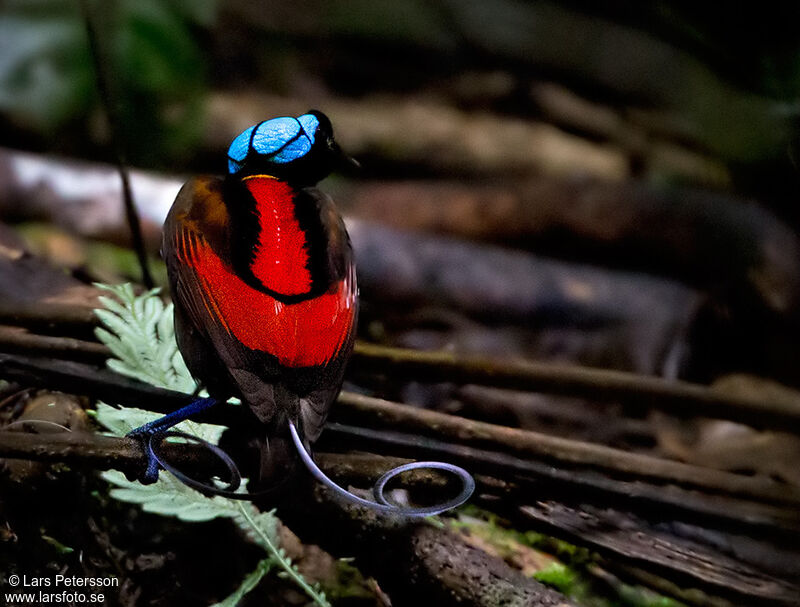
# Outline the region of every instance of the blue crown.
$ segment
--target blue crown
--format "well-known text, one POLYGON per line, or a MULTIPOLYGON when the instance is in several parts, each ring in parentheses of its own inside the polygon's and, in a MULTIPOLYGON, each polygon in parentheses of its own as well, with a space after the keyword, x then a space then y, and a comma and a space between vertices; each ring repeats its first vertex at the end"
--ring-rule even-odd
POLYGON ((312 114, 305 114, 298 117, 282 117, 271 119, 250 127, 237 136, 232 142, 228 151, 228 169, 230 174, 235 174, 242 170, 249 157, 256 155, 262 160, 278 164, 286 164, 303 157, 311 151, 319 124, 318 118, 312 114))

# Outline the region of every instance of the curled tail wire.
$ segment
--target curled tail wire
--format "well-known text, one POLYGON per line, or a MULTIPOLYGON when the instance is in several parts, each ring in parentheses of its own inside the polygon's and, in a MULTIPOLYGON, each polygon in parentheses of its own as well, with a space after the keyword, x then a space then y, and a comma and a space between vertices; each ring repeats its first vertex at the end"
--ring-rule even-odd
MULTIPOLYGON (((240 491, 241 475, 235 463, 221 448, 198 437, 170 429, 175 424, 194 414, 214 406, 217 402, 214 398, 197 399, 185 407, 134 430, 129 436, 142 439, 146 450, 148 465, 143 479, 150 482, 157 480, 159 468, 163 468, 183 483, 207 495, 219 495, 233 499, 250 500, 266 496, 276 491, 284 482, 278 482, 261 491, 247 492, 240 491), (229 476, 227 487, 221 488, 192 478, 169 463, 162 451, 164 441, 169 438, 177 438, 203 446, 221 461, 228 470, 229 476)), ((374 501, 357 496, 338 485, 322 472, 313 460, 302 440, 294 423, 288 422, 291 439, 303 463, 315 478, 343 499, 381 512, 410 517, 424 517, 441 513, 465 503, 474 492, 475 482, 472 476, 461 467, 442 462, 428 461, 411 463, 393 468, 380 477, 373 487, 374 501), (388 482, 397 475, 413 469, 432 469, 448 472, 460 480, 462 487, 457 496, 442 503, 421 507, 405 507, 390 503, 383 494, 388 482)), ((286 437, 275 441, 275 454, 281 453, 281 463, 291 455, 286 437)), ((268 476, 274 476, 276 462, 267 462, 268 476)), ((266 470, 262 460, 262 473, 266 470)))
POLYGON ((316 465, 302 441, 294 424, 289 421, 289 427, 292 438, 299 455, 304 464, 316 479, 339 496, 348 501, 382 512, 411 517, 422 517, 436 515, 456 507, 466 502, 475 490, 475 482, 472 476, 461 467, 442 462, 428 461, 410 463, 393 468, 380 477, 373 487, 373 494, 376 501, 365 499, 353 494, 335 483, 316 465), (421 468, 443 470, 454 475, 462 482, 462 491, 451 500, 430 506, 420 507, 405 507, 392 504, 385 498, 384 493, 387 482, 402 472, 421 468))

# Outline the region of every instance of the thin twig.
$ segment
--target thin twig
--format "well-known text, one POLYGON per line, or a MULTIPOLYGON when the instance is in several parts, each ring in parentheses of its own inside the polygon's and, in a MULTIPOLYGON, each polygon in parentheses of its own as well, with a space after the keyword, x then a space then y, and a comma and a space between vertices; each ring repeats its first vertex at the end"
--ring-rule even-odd
MULTIPOLYGON (((661 507, 728 521, 741 516, 744 526, 767 527, 796 526, 796 511, 800 501, 800 490, 767 479, 724 472, 627 452, 602 446, 498 426, 343 392, 326 435, 348 435, 340 421, 358 424, 356 449, 379 442, 382 451, 393 444, 403 448, 397 455, 418 457, 422 453, 463 459, 478 472, 482 471, 508 479, 520 475, 547 481, 578 494, 582 492, 624 503, 639 502, 651 510, 661 507)), ((141 406, 144 401, 151 410, 167 412, 189 403, 191 396, 149 386, 85 364, 35 360, 9 355, 0 355, 2 375, 19 382, 99 397, 112 402, 141 406)), ((197 420, 240 428, 252 423, 252 416, 246 408, 223 405, 201 416, 197 420)))
MULTIPOLYGON (((570 503, 591 503, 631 509, 642 515, 648 514, 660 518, 673 516, 685 521, 715 527, 777 538, 795 537, 800 534, 800 520, 795 503, 779 506, 700 489, 687 489, 642 478, 620 479, 609 476, 614 470, 605 469, 598 471, 575 469, 537 460, 389 430, 378 430, 329 422, 320 447, 354 449, 415 456, 422 459, 439 458, 461 464, 474 473, 482 473, 485 478, 502 479, 508 483, 499 495, 512 503, 534 501, 543 498, 562 499, 570 503)), ((490 482, 488 493, 498 496, 497 482, 490 482)))
POLYGON ((50 334, 63 335, 79 334, 84 335, 91 335, 95 326, 99 325, 98 320, 91 307, 71 304, 61 304, 32 301, 23 303, 5 300, 0 302, 0 324, 17 326, 50 334))
POLYGON ((110 357, 111 353, 107 347, 101 344, 72 338, 54 337, 28 333, 17 327, 11 327, 0 325, 0 350, 7 352, 14 352, 29 355, 44 355, 54 357, 65 357, 94 362, 101 363, 110 357))
POLYGON ((763 477, 745 476, 630 452, 601 445, 557 437, 468 419, 347 392, 342 392, 333 419, 422 436, 451 440, 460 444, 511 454, 517 457, 548 461, 565 468, 581 466, 622 477, 645 479, 658 482, 780 503, 800 504, 800 488, 785 485, 763 477))
MULTIPOLYGON (((83 432, 72 432, 36 434, 14 431, 0 431, 0 458, 22 459, 52 463, 63 463, 101 470, 113 469, 135 474, 143 471, 147 463, 144 448, 139 441, 83 432)), ((208 471, 210 466, 214 469, 220 463, 199 445, 187 444, 163 443, 162 448, 169 459, 182 469, 208 471)))
MULTIPOLYGON (((446 381, 587 398, 588 402, 617 401, 641 410, 660 409, 677 417, 688 418, 701 416, 732 420, 761 428, 800 433, 800 403, 765 399, 759 400, 727 395, 702 385, 619 371, 539 362, 522 359, 491 359, 475 356, 385 347, 357 340, 351 366, 355 373, 384 373, 390 370, 394 377, 409 377, 419 381, 441 382, 446 381)), ((83 307, 40 305, 23 310, 23 306, 6 303, 0 307, 0 322, 35 328, 68 321, 73 329, 83 319, 90 323, 94 322, 83 307)), ((31 346, 29 353, 47 354, 45 350, 31 346)))
POLYGON ((89 0, 80 0, 85 22, 91 57, 95 70, 97 86, 109 128, 117 167, 122 183, 123 199, 127 222, 131 233, 132 243, 142 274, 142 282, 148 289, 153 288, 155 284, 149 269, 147 255, 142 234, 140 218, 134 202, 121 134, 118 126, 121 122, 121 116, 111 88, 106 66, 111 65, 109 55, 103 47, 99 38, 89 0))
POLYGON ((483 385, 585 398, 591 402, 599 400, 623 402, 627 405, 645 410, 657 408, 679 417, 692 417, 703 416, 733 420, 761 428, 770 428, 800 433, 800 403, 770 400, 758 400, 725 395, 702 385, 625 372, 514 359, 499 360, 470 356, 462 356, 443 351, 429 352, 379 346, 357 341, 351 367, 361 372, 384 372, 389 368, 393 377, 413 377, 415 381, 452 382, 483 385))

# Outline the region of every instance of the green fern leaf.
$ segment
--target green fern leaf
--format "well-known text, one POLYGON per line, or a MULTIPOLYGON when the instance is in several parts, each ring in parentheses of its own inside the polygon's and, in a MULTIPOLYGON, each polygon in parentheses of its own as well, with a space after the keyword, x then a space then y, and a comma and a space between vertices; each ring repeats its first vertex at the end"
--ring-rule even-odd
POLYGON ((270 571, 274 564, 271 559, 264 559, 257 564, 256 569, 247 576, 236 590, 224 600, 211 606, 213 607, 237 607, 246 594, 254 589, 265 575, 270 571))
MULTIPOLYGON (((97 285, 113 295, 99 298, 106 308, 94 311, 104 326, 96 329, 97 338, 109 347, 114 357, 107 361, 107 366, 116 372, 161 387, 188 393, 196 390, 196 385, 177 347, 175 336, 172 304, 165 306, 158 297, 158 289, 136 296, 130 284, 115 286, 97 285)), ((247 538, 264 549, 268 557, 258 563, 255 570, 245 578, 237 590, 220 604, 224 607, 237 604, 274 567, 279 568, 283 575, 297 583, 317 605, 324 607, 331 605, 317 585, 308 584, 279 544, 278 521, 273 512, 261 512, 252 505, 220 497, 209 498, 188 487, 169 474, 160 474, 157 482, 147 486, 129 481, 119 471, 107 471, 101 474, 113 487, 109 493, 116 499, 141 505, 144 511, 190 522, 207 521, 216 518, 229 518, 239 527, 247 538)), ((134 408, 117 408, 99 402, 95 418, 114 435, 123 436, 135 428, 161 416, 157 413, 134 408)), ((224 430, 222 426, 185 421, 177 425, 177 429, 216 444, 224 430)), ((226 406, 239 400, 232 399, 226 406)))

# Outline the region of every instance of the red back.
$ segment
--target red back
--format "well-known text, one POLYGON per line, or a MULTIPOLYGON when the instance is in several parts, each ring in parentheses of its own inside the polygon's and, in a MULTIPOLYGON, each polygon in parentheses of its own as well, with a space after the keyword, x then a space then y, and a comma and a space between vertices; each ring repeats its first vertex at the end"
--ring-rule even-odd
POLYGON ((307 237, 295 215, 293 199, 295 191, 287 184, 269 176, 255 176, 243 180, 256 202, 255 212, 258 219, 260 230, 254 250, 255 255, 250 267, 253 274, 263 285, 272 291, 285 295, 301 295, 309 292, 311 288, 312 278, 308 265, 309 257, 307 237))

